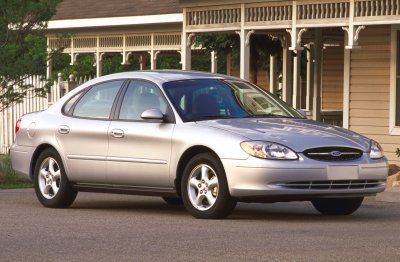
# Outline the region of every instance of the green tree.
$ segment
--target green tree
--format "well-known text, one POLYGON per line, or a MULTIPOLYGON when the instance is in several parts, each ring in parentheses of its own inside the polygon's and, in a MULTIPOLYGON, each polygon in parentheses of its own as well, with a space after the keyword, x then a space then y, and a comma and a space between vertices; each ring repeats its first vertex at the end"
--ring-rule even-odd
MULTIPOLYGON (((225 58, 230 53, 234 62, 233 67, 237 69, 240 59, 240 39, 237 34, 221 33, 206 33, 195 37, 195 41, 196 45, 205 48, 206 52, 209 53, 216 50, 218 59, 218 72, 226 73, 226 62, 225 58), (225 66, 225 68, 221 68, 221 66, 225 66)), ((250 68, 253 77, 252 81, 257 83, 257 69, 261 68, 264 69, 269 69, 269 55, 278 55, 278 61, 281 60, 282 48, 280 42, 267 35, 258 35, 256 34, 251 36, 250 47, 250 68)))
MULTIPOLYGON (((28 91, 32 90, 38 95, 43 95, 47 93, 47 88, 35 88, 30 85, 24 85, 23 80, 33 75, 43 75, 46 71, 46 62, 48 58, 46 38, 43 31, 47 28, 47 22, 55 13, 55 9, 60 0, 0 0, 0 101, 0 112, 12 104, 21 101, 28 91), (15 90, 18 85, 19 90, 15 90)), ((48 55, 50 57, 60 50, 55 50, 48 55)))

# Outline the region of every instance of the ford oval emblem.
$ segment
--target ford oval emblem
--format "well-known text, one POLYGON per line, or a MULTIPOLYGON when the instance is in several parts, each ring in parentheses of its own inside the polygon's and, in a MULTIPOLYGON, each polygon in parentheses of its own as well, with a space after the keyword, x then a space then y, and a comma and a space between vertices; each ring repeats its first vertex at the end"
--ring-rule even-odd
POLYGON ((339 151, 331 151, 330 154, 331 156, 335 157, 339 157, 343 154, 339 151))

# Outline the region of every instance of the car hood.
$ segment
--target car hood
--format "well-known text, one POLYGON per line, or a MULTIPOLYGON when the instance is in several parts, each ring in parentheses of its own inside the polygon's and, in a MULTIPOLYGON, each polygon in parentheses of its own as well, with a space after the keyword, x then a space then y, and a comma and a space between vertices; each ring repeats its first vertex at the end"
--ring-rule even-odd
POLYGON ((237 134, 242 136, 249 140, 258 140, 274 142, 285 145, 298 152, 302 152, 307 149, 316 147, 337 146, 351 147, 360 149, 365 152, 369 150, 370 139, 351 131, 338 127, 306 119, 267 118, 251 119, 225 119, 202 121, 197 122, 197 124, 223 130, 237 134))

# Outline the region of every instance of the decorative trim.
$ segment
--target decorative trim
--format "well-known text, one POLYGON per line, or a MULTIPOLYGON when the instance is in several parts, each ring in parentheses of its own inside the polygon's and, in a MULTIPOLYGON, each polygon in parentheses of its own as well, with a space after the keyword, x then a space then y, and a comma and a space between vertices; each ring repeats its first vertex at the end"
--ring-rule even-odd
POLYGON ((252 30, 248 31, 246 35, 246 39, 245 42, 246 46, 249 46, 250 43, 250 39, 251 35, 255 33, 255 30, 252 30))
POLYGON ((194 38, 196 34, 194 33, 189 33, 187 37, 187 44, 186 42, 187 47, 190 47, 192 44, 193 38, 194 38))
POLYGON ((307 28, 303 28, 301 29, 300 29, 297 36, 297 40, 296 42, 299 47, 301 44, 302 38, 302 34, 307 31, 309 30, 307 28))
POLYGON ((123 60, 121 63, 121 65, 129 65, 129 58, 132 53, 133 52, 121 52, 121 53, 123 60))
POLYGON ((158 56, 160 53, 160 51, 155 51, 154 54, 153 60, 156 61, 158 56))
POLYGON ((71 53, 70 56, 71 56, 71 60, 70 65, 72 65, 72 66, 76 64, 77 56, 80 54, 78 53, 71 53))
POLYGON ((93 66, 96 67, 98 62, 99 64, 102 60, 105 53, 101 52, 102 53, 94 53, 94 62, 93 66))
POLYGON ((293 50, 301 51, 304 49, 301 45, 302 38, 302 34, 309 30, 306 28, 299 29, 297 28, 293 30, 291 29, 286 29, 286 30, 290 35, 292 39, 292 45, 294 46, 290 46, 289 49, 290 50, 295 51, 293 50), (297 38, 293 40, 293 38, 297 38), (295 47, 294 45, 295 42, 295 47))
POLYGON ((347 33, 348 39, 346 47, 346 49, 350 49, 357 48, 359 47, 358 43, 359 35, 361 30, 365 29, 365 25, 358 25, 360 26, 349 27, 342 27, 343 30, 347 33))
POLYGON ((355 33, 354 38, 354 44, 357 45, 358 45, 359 34, 361 30, 365 29, 365 26, 363 25, 359 26, 358 26, 355 33))

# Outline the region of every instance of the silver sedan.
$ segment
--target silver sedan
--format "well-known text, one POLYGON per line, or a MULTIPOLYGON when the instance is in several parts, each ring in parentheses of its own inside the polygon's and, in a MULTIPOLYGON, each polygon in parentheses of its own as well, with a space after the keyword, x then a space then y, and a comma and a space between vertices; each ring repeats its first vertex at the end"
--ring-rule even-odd
POLYGON ((38 199, 46 207, 58 208, 71 206, 79 191, 120 193, 162 196, 168 204, 182 204, 195 218, 223 218, 230 214, 238 201, 251 202, 310 201, 320 213, 331 215, 349 215, 359 208, 365 196, 373 195, 384 190, 388 169, 387 161, 378 143, 361 135, 342 128, 308 120, 299 112, 267 92, 250 83, 237 78, 207 73, 176 71, 143 71, 109 75, 87 82, 69 93, 45 111, 24 115, 16 124, 17 137, 10 151, 14 171, 32 178, 38 199))

